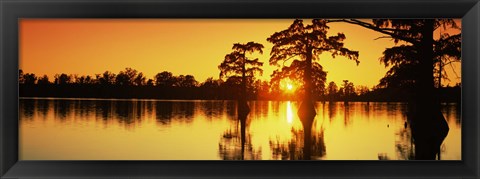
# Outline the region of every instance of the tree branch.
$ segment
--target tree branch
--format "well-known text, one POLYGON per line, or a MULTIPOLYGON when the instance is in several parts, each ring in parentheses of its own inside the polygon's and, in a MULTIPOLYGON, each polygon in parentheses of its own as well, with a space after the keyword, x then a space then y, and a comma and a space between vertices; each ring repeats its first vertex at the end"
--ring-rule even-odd
POLYGON ((398 39, 411 43, 415 45, 419 42, 415 40, 416 39, 403 37, 394 33, 396 31, 402 31, 400 30, 388 28, 381 28, 369 23, 366 23, 359 20, 353 19, 340 19, 336 20, 328 20, 328 22, 344 22, 352 24, 357 25, 373 30, 390 36, 394 38, 398 39))
POLYGON ((373 40, 378 40, 384 38, 393 38, 390 36, 380 36, 382 37, 378 37, 373 40))

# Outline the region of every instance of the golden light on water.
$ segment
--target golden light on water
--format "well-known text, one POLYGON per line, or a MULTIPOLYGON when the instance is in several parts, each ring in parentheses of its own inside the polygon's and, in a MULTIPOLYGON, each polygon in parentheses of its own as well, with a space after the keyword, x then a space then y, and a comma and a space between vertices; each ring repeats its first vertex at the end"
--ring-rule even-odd
POLYGON ((288 101, 287 103, 287 107, 286 112, 287 122, 290 124, 292 124, 293 120, 293 110, 291 105, 291 101, 288 101))
MULTIPOLYGON (((240 155, 241 127, 235 114, 227 107, 234 105, 235 101, 183 101, 153 100, 91 100, 25 99, 20 102, 19 141, 19 160, 213 160, 232 159, 240 155), (219 145, 226 146, 227 151, 220 151, 219 145), (226 131, 231 132, 231 136, 225 137, 226 131)), ((409 153, 414 149, 411 145, 411 133, 404 126, 405 103, 376 103, 352 102, 346 105, 342 102, 329 104, 317 103, 316 110, 318 114, 312 127, 312 145, 323 146, 324 152, 315 154, 315 159, 330 160, 377 160, 380 154, 392 160, 402 160, 409 159, 409 153)), ((257 106, 251 112, 244 127, 246 146, 244 153, 245 159, 277 160, 288 159, 292 156, 300 155, 303 143, 303 126, 297 114, 299 103, 294 101, 251 101, 249 106, 257 106)), ((444 105, 442 108, 450 128, 449 134, 443 143, 442 160, 461 160, 461 124, 458 108, 454 105, 444 105)))

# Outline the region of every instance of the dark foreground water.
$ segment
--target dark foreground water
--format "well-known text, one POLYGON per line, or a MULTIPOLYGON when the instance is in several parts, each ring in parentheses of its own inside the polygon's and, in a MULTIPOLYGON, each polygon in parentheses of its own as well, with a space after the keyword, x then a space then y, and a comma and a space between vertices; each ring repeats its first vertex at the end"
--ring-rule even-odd
MULTIPOLYGON (((299 103, 294 101, 249 101, 251 111, 244 124, 239 121, 236 112, 236 101, 150 100, 111 100, 89 99, 20 99, 20 142, 20 160, 218 160, 225 159, 230 160, 245 159, 264 160, 301 159, 305 150, 303 146, 305 140, 302 124, 297 115, 299 103)), ((317 115, 313 124, 311 142, 311 158, 318 160, 376 160, 380 159, 399 160, 413 159, 414 147, 409 127, 405 125, 406 118, 405 111, 406 107, 404 103, 374 103, 352 102, 346 105, 342 102, 329 104, 320 102, 316 104, 317 115)), ((449 133, 441 146, 441 160, 461 160, 461 125, 460 110, 456 104, 443 104, 442 112, 448 122, 450 129, 449 133)))

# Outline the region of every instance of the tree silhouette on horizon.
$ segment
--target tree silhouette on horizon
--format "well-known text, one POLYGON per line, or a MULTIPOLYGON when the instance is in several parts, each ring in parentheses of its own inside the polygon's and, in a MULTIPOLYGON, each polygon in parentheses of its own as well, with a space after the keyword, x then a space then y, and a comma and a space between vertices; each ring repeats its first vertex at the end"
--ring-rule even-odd
POLYGON ((319 55, 324 52, 330 52, 333 58, 337 56, 344 56, 354 61, 358 64, 359 63, 358 59, 359 53, 344 47, 343 40, 347 38, 342 32, 334 36, 327 36, 328 28, 327 21, 323 19, 313 19, 312 24, 304 25, 302 20, 296 19, 288 28, 282 31, 273 34, 266 40, 274 44, 271 51, 270 65, 278 65, 279 62, 285 62, 293 58, 298 57, 301 62, 306 64, 299 66, 298 71, 303 71, 303 77, 305 93, 299 111, 300 118, 307 119, 312 119, 316 114, 314 107, 312 95, 312 68, 317 61, 320 60, 319 55))
POLYGON ((343 92, 344 101, 346 104, 355 93, 354 84, 348 80, 343 80, 342 88, 343 92))
POLYGON ((338 93, 338 87, 334 81, 330 81, 328 85, 326 90, 328 94, 328 98, 329 102, 333 102, 333 100, 336 96, 338 93))
POLYGON ((106 71, 102 74, 96 74, 96 79, 98 83, 105 86, 112 85, 115 83, 116 75, 113 73, 109 71, 106 71))
POLYGON ((241 93, 239 101, 239 110, 243 112, 248 112, 249 108, 246 102, 247 100, 247 83, 248 79, 252 79, 258 72, 261 75, 264 71, 259 67, 263 66, 263 62, 259 62, 259 58, 251 59, 246 55, 251 54, 257 52, 262 54, 264 46, 262 44, 254 42, 249 42, 245 44, 235 43, 232 48, 233 52, 226 55, 222 63, 217 67, 220 71, 220 78, 227 77, 235 77, 241 79, 241 93))
POLYGON ((164 72, 158 73, 154 76, 155 84, 156 86, 169 87, 173 86, 175 83, 175 79, 172 73, 167 71, 162 71, 164 72))

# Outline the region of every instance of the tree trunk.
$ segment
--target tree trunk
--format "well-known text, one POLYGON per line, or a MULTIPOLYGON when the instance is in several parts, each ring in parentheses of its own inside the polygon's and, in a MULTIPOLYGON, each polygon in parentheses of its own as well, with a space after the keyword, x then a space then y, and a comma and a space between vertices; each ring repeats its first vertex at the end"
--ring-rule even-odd
POLYGON ((424 159, 430 160, 435 159, 436 154, 439 153, 440 146, 448 132, 448 125, 440 112, 440 108, 435 99, 435 93, 433 73, 434 66, 433 55, 433 27, 434 19, 430 19, 425 21, 425 25, 422 31, 422 38, 418 48, 419 48, 419 54, 420 62, 418 71, 419 73, 415 82, 414 102, 410 108, 412 111, 412 133, 415 143, 415 159, 426 160, 424 159))
POLYGON ((316 115, 316 113, 314 105, 314 100, 312 97, 312 77, 311 73, 312 69, 312 49, 310 48, 311 49, 307 49, 306 61, 306 65, 304 71, 304 84, 305 92, 302 103, 299 109, 298 114, 301 120, 304 124, 312 123, 315 115, 316 115))
POLYGON ((247 82, 246 75, 245 62, 242 67, 242 74, 241 91, 240 98, 238 102, 238 113, 247 113, 250 111, 249 107, 247 103, 247 94, 246 90, 247 82))
POLYGON ((437 100, 435 100, 436 92, 434 87, 433 72, 434 67, 433 54, 433 46, 434 42, 433 35, 435 19, 424 19, 424 25, 421 31, 422 36, 419 43, 399 35, 392 34, 379 28, 373 27, 367 24, 357 21, 342 20, 345 22, 362 26, 387 35, 412 43, 418 51, 419 64, 418 75, 416 76, 412 99, 408 105, 409 113, 408 117, 411 123, 412 135, 414 139, 415 147, 415 159, 435 159, 435 155, 439 153, 440 146, 447 134, 449 129, 447 123, 440 110, 440 106, 437 100))

